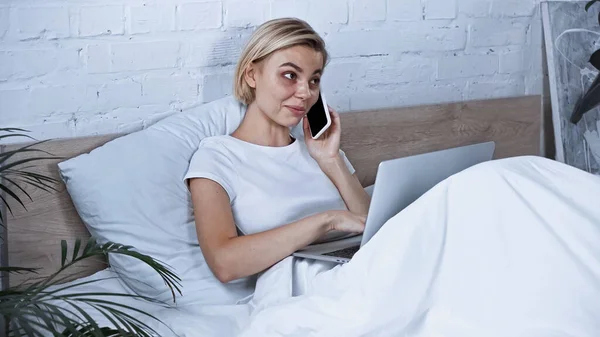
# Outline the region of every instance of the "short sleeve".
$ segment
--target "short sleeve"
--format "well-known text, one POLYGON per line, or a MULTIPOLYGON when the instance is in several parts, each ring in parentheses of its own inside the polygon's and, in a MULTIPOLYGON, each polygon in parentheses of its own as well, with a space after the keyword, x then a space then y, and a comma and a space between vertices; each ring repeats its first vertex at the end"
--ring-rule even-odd
POLYGON ((213 181, 222 186, 228 195, 232 203, 236 196, 236 192, 237 173, 231 160, 223 149, 222 145, 213 143, 207 144, 201 143, 199 147, 191 158, 188 170, 184 177, 184 182, 188 185, 191 178, 205 178, 213 181))
POLYGON ((353 166, 347 157, 344 151, 340 149, 340 154, 342 157, 351 174, 354 174, 355 172, 355 170, 353 166))

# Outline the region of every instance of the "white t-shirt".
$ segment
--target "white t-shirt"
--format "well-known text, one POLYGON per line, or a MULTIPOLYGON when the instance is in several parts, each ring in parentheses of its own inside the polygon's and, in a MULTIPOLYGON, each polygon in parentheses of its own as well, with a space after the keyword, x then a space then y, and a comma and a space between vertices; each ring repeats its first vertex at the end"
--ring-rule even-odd
MULTIPOLYGON (((315 160, 311 157, 303 139, 296 139, 292 144, 282 147, 271 147, 258 145, 243 141, 228 135, 204 138, 192 158, 185 179, 199 177, 211 179, 221 185, 228 194, 236 226, 242 234, 252 234, 272 229, 296 221, 312 214, 328 210, 346 209, 345 204, 334 184, 322 171, 315 160)), ((343 152, 339 150, 351 173, 354 173, 354 169, 343 152)))

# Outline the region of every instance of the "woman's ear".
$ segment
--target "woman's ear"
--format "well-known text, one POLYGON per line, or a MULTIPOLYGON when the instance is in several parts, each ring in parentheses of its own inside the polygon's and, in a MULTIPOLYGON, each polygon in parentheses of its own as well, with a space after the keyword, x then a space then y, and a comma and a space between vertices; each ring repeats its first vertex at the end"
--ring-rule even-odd
POLYGON ((247 83, 251 88, 256 89, 256 81, 255 77, 257 73, 256 65, 254 63, 250 63, 244 72, 244 78, 247 83))

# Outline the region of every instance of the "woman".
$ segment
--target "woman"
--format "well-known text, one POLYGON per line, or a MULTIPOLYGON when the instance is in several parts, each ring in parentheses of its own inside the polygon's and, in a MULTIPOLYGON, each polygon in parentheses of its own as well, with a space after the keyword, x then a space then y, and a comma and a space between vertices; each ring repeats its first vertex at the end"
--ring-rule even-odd
POLYGON ((264 270, 331 231, 354 233, 362 232, 370 200, 357 178, 351 165, 340 148, 341 125, 338 113, 331 109, 332 125, 318 140, 311 139, 305 115, 319 97, 320 82, 328 57, 323 40, 306 22, 296 19, 277 19, 265 23, 256 30, 242 53, 236 70, 234 91, 236 98, 247 105, 245 117, 238 128, 230 135, 210 137, 202 141, 190 164, 186 177, 192 195, 198 239, 208 265, 215 276, 224 283, 249 277, 264 270), (290 128, 303 123, 305 139, 293 139, 290 128))

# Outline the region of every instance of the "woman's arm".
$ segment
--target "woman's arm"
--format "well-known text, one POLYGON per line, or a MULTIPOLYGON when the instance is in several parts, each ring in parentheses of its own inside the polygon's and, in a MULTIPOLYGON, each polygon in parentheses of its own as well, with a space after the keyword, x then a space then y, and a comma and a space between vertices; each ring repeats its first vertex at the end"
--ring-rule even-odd
POLYGON ((351 174, 340 153, 341 123, 339 115, 335 110, 329 107, 330 114, 332 122, 328 130, 318 139, 313 139, 310 135, 310 127, 306 117, 303 122, 305 142, 312 157, 316 160, 323 172, 327 175, 337 188, 349 211, 361 216, 366 216, 370 205, 370 198, 355 175, 351 174))
POLYGON ((341 155, 338 155, 331 160, 323 162, 319 162, 319 165, 325 174, 327 175, 337 188, 349 211, 358 215, 365 216, 367 215, 370 204, 370 198, 364 189, 356 175, 351 173, 341 155))
POLYGON ((198 240, 204 256, 213 273, 222 282, 226 282, 255 274, 264 270, 296 251, 308 245, 331 230, 341 230, 349 232, 361 232, 364 228, 364 219, 349 212, 326 212, 313 215, 292 223, 267 231, 250 235, 238 236, 235 225, 228 195, 220 185, 211 180, 200 178, 190 179, 190 187, 194 210, 198 240))

